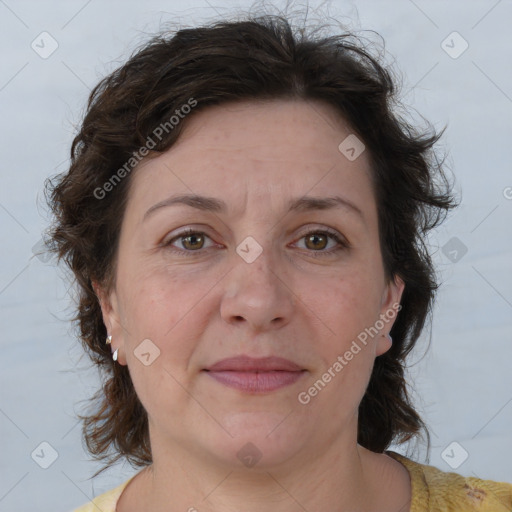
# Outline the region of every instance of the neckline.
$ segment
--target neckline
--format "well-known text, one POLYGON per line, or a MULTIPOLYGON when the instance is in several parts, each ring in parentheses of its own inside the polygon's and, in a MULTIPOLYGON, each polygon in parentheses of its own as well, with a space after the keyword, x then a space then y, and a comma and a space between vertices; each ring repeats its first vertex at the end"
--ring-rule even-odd
POLYGON ((384 453, 399 462, 406 468, 409 473, 411 482, 411 505, 410 512, 427 512, 429 509, 429 492, 423 469, 423 465, 397 452, 390 450, 385 450, 384 453))
POLYGON ((113 512, 118 512, 117 506, 122 494, 129 485, 145 468, 144 468, 139 471, 133 475, 127 480, 112 490, 111 501, 112 499, 113 512))
MULTIPOLYGON (((399 453, 391 450, 385 450, 384 453, 403 465, 408 472, 410 477, 411 487, 411 495, 412 499, 419 494, 421 494, 421 465, 399 453)), ((113 506, 113 512, 117 512, 117 505, 123 493, 129 485, 135 478, 147 468, 143 468, 128 479, 115 488, 109 493, 109 497, 113 506)), ((411 507, 410 512, 420 512, 414 506, 411 499, 411 507)))

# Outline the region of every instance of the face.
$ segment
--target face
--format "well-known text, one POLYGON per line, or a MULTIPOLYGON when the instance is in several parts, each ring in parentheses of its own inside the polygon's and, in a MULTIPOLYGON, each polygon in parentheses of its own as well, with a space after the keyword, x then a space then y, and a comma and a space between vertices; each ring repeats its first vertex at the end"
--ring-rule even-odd
POLYGON ((120 236, 115 289, 100 295, 105 324, 119 353, 118 364, 127 364, 137 393, 148 414, 155 462, 159 455, 154 448, 211 458, 225 464, 240 464, 237 454, 250 441, 269 467, 282 461, 327 451, 335 442, 355 443, 357 432, 357 410, 368 383, 375 358, 391 347, 385 335, 390 332, 403 289, 402 281, 386 283, 379 244, 377 209, 371 183, 368 154, 364 151, 356 158, 349 159, 338 147, 352 130, 324 103, 282 100, 262 103, 250 102, 211 107, 192 116, 178 142, 166 153, 146 161, 134 171, 120 236), (257 358, 276 356, 294 362, 301 371, 268 371, 258 377, 254 371, 208 371, 217 361, 242 355, 257 358), (169 203, 169 199, 191 194, 214 200, 169 203), (337 196, 345 201, 322 205, 305 198, 325 199, 337 196))

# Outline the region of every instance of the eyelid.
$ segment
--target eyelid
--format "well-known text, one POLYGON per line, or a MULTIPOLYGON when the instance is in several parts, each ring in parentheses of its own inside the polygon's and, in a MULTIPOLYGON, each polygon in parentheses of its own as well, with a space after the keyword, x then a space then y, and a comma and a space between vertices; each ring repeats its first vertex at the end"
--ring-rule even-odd
POLYGON ((308 226, 299 232, 299 239, 309 234, 314 233, 325 233, 338 238, 342 241, 346 240, 344 236, 339 232, 333 228, 325 226, 308 226))

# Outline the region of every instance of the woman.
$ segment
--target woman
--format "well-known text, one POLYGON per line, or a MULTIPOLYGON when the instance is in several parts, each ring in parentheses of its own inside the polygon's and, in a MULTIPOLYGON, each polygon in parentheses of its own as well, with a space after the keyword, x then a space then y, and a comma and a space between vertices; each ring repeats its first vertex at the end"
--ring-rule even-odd
POLYGON ((94 89, 79 134, 74 138, 70 171, 49 187, 49 201, 57 218, 52 230, 53 248, 74 272, 80 291, 77 318, 84 347, 106 377, 103 389, 95 396, 97 410, 82 419, 89 452, 109 465, 123 457, 141 470, 128 481, 77 510, 83 512, 274 510, 413 511, 511 511, 512 485, 447 473, 387 450, 392 442, 402 443, 429 432, 409 400, 404 374, 405 357, 413 348, 430 313, 438 283, 423 238, 456 203, 445 175, 432 149, 441 134, 421 135, 392 112, 395 88, 390 74, 349 34, 323 39, 291 28, 286 19, 268 16, 185 30, 155 38, 94 89))

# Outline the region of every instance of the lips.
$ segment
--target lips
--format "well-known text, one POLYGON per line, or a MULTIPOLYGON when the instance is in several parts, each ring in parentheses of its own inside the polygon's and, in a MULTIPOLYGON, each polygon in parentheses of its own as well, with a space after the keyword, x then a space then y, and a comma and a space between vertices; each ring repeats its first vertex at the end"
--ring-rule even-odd
POLYGON ((239 357, 230 358, 219 361, 204 371, 212 378, 226 386, 248 393, 266 393, 293 384, 307 372, 292 361, 280 357, 253 358, 246 356, 237 356, 239 357))
POLYGON ((296 371, 301 371, 302 368, 290 360, 274 356, 262 358, 254 358, 247 356, 238 356, 235 357, 224 359, 216 363, 207 369, 207 371, 229 371, 244 372, 287 371, 291 372, 296 371))

